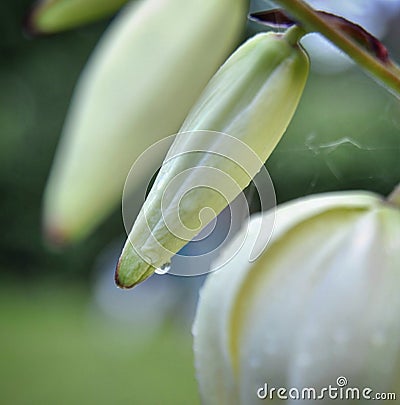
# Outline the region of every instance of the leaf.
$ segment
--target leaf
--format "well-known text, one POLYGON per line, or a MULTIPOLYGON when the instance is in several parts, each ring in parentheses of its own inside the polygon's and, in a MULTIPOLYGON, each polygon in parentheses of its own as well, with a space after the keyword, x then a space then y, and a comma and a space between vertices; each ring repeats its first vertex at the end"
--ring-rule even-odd
MULTIPOLYGON (((336 29, 344 33, 364 49, 373 55, 379 60, 384 63, 390 63, 389 54, 385 46, 374 36, 359 25, 337 15, 323 11, 315 11, 319 16, 336 29)), ((278 9, 273 9, 271 10, 263 11, 250 14, 250 19, 262 24, 272 27, 287 28, 296 24, 301 25, 294 19, 285 14, 284 10, 278 9)))

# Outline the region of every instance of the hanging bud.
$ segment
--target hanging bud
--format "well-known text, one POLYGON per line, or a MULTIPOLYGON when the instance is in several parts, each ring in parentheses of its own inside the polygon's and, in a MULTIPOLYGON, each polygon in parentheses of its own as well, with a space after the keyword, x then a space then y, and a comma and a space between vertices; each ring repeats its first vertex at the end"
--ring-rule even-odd
POLYGON ((309 63, 307 55, 298 43, 301 31, 296 26, 285 34, 267 33, 260 34, 249 40, 236 51, 221 68, 211 81, 183 125, 168 154, 152 189, 131 231, 119 262, 116 274, 116 281, 122 287, 129 288, 142 281, 153 273, 155 269, 164 267, 178 251, 194 237, 246 187, 261 168, 279 141, 294 113, 302 93, 308 74, 309 63))
MULTIPOLYGON (((334 393, 342 395, 342 400, 360 399, 362 403, 374 397, 375 393, 393 393, 398 387, 398 374, 400 363, 400 297, 398 289, 400 278, 400 209, 373 194, 358 192, 342 192, 306 198, 280 206, 275 213, 269 212, 253 217, 249 225, 246 241, 240 251, 221 270, 210 275, 202 289, 193 330, 197 377, 205 404, 259 404, 261 398, 273 403, 285 400, 302 399, 306 404, 317 398, 323 403, 333 403, 334 393), (248 253, 255 241, 257 225, 261 218, 275 214, 275 228, 268 247, 255 262, 250 262, 248 253), (293 398, 303 392, 305 397, 293 398), (330 385, 337 391, 327 391, 330 385)), ((233 244, 223 252, 222 262, 232 256, 230 250, 237 247, 233 244)))
POLYGON ((125 4, 129 0, 40 0, 34 7, 29 16, 27 23, 27 30, 33 34, 49 34, 74 28, 108 16, 115 12, 125 4))
MULTIPOLYGON (((76 90, 46 190, 44 213, 45 230, 50 239, 64 243, 78 239, 86 235, 120 203, 124 182, 131 166, 140 154, 155 142, 177 131, 194 103, 207 83, 234 45, 244 24, 248 0, 217 0, 147 0, 137 4, 129 5, 114 22, 98 46, 83 74, 76 90)), ((147 167, 135 177, 138 186, 152 174, 158 163, 155 157, 155 161, 149 161, 147 167)))

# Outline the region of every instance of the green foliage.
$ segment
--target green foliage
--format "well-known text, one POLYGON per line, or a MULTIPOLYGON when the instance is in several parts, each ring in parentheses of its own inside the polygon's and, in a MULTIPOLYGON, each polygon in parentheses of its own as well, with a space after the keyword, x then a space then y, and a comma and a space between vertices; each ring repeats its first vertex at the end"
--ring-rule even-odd
POLYGON ((175 405, 198 404, 198 397, 193 368, 190 333, 176 328, 166 328, 157 336, 149 338, 135 328, 123 327, 95 316, 95 311, 91 311, 87 299, 88 292, 74 287, 50 285, 26 289, 3 284, 0 293, 0 317, 2 324, 0 335, 0 372, 1 402, 8 405, 31 405, 112 404, 175 405))

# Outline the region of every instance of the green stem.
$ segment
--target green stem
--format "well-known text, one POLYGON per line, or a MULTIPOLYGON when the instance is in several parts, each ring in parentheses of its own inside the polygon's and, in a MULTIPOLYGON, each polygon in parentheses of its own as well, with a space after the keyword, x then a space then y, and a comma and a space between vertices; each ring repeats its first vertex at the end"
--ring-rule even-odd
POLYGON ((383 62, 376 58, 365 49, 360 46, 352 39, 344 33, 332 26, 319 15, 309 6, 301 0, 273 0, 283 8, 296 20, 302 25, 307 32, 317 32, 323 35, 339 48, 343 51, 368 72, 371 76, 377 80, 391 91, 396 97, 400 98, 400 67, 392 62, 383 62))
POLYGON ((288 43, 292 45, 292 46, 296 46, 300 40, 307 32, 301 27, 297 25, 295 25, 291 27, 285 32, 284 37, 288 43))
POLYGON ((387 200, 390 203, 400 208, 400 183, 393 191, 389 196, 387 200))

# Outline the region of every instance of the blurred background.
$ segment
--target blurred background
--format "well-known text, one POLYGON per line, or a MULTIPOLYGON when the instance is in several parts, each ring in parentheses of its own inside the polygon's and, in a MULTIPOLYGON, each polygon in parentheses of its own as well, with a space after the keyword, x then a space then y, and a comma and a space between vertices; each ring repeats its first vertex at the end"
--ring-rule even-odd
MULTIPOLYGON (((22 32, 22 20, 32 5, 30 0, 6 1, 0 3, 0 216, 0 404, 194 404, 199 403, 192 358, 190 329, 201 279, 157 275, 130 292, 117 291, 113 283, 114 266, 126 236, 119 209, 88 240, 58 252, 45 245, 41 233, 41 211, 42 195, 74 86, 85 63, 110 20, 97 23, 65 33, 32 39, 22 32)), ((338 55, 327 52, 324 43, 310 38, 306 44, 312 52, 313 70, 299 108, 286 134, 266 165, 275 185, 278 203, 309 194, 343 189, 366 189, 387 195, 400 180, 400 103, 394 97, 346 60, 337 63, 338 55)), ((400 61, 399 1, 374 1, 375 9, 352 7, 351 16, 379 28, 381 37, 396 61, 400 61)), ((253 1, 252 11, 265 9, 269 2, 253 1)), ((246 33, 248 37, 262 28, 251 22, 246 33)))

